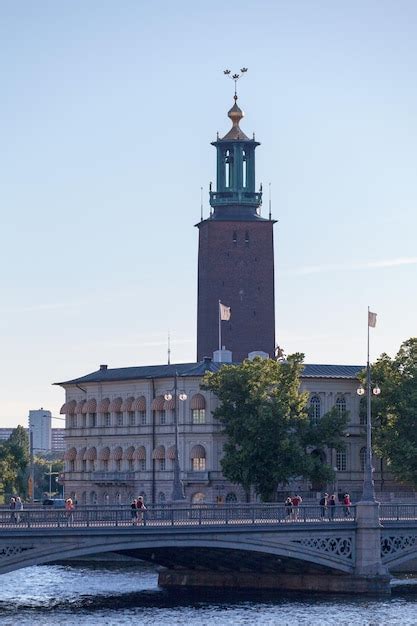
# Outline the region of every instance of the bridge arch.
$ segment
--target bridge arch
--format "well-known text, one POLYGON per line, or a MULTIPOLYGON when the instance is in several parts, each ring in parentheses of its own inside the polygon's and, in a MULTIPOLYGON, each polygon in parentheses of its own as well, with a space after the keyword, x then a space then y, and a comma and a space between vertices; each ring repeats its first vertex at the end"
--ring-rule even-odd
POLYGON ((223 533, 213 530, 181 532, 173 530, 169 533, 155 532, 140 528, 132 532, 127 527, 118 531, 109 532, 71 533, 71 529, 65 529, 65 533, 53 533, 48 537, 27 532, 19 542, 17 535, 2 538, 0 545, 0 574, 31 566, 109 552, 124 553, 130 556, 164 566, 182 566, 197 567, 204 559, 208 569, 225 568, 232 563, 254 573, 264 566, 268 570, 290 564, 293 570, 304 566, 329 573, 333 571, 342 574, 351 574, 354 570, 353 554, 350 559, 338 554, 315 550, 304 545, 302 541, 290 540, 281 533, 269 533, 243 532, 239 530, 223 533))

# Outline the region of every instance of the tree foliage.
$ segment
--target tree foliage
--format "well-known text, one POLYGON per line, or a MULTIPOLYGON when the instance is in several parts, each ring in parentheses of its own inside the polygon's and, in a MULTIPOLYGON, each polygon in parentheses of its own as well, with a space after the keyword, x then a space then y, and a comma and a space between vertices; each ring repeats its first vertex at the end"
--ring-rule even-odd
POLYGON ((381 395, 372 398, 372 411, 374 447, 376 453, 387 461, 390 470, 396 479, 417 486, 417 337, 404 341, 394 359, 383 353, 372 367, 372 382, 381 388, 381 395))
POLYGON ((308 393, 300 391, 300 375, 303 368, 303 354, 293 354, 284 362, 256 358, 237 365, 224 365, 218 372, 206 374, 202 387, 213 391, 220 401, 214 415, 222 425, 227 438, 224 448, 224 456, 221 462, 223 473, 231 481, 241 485, 248 494, 253 487, 264 502, 274 500, 278 485, 287 483, 291 478, 304 477, 325 482, 334 478, 333 469, 323 461, 321 455, 309 454, 315 448, 331 447, 343 449, 342 437, 347 423, 347 415, 340 415, 333 411, 316 422, 310 420, 308 408, 308 393))
POLYGON ((9 494, 16 493, 25 497, 27 490, 27 471, 29 460, 29 445, 28 436, 23 426, 19 426, 13 430, 8 440, 7 440, 0 445, 0 483, 3 494, 9 494))

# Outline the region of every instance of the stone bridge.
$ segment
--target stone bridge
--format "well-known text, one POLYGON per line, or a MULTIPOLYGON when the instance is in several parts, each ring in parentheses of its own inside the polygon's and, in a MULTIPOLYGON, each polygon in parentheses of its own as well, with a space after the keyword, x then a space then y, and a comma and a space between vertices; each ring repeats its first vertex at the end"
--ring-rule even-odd
POLYGON ((159 582, 162 586, 219 586, 316 590, 339 592, 389 593, 389 569, 417 557, 417 522, 414 507, 380 507, 376 504, 364 502, 349 510, 349 517, 341 506, 332 517, 318 507, 303 507, 290 513, 283 507, 271 505, 253 505, 222 507, 151 509, 146 512, 143 520, 131 520, 130 509, 79 509, 69 519, 64 511, 27 510, 20 514, 2 510, 0 514, 0 574, 25 567, 110 552, 126 555, 160 565, 159 582))

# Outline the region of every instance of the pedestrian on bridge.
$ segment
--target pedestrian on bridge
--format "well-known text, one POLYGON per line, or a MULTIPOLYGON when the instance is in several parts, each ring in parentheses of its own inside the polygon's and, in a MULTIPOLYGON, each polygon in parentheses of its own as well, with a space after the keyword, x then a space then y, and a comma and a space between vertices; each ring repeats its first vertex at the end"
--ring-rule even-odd
POLYGON ((146 505, 145 507, 143 496, 139 496, 137 499, 137 523, 141 525, 142 523, 143 525, 143 519, 144 513, 146 510, 146 505))
POLYGON ((345 493, 343 498, 344 512, 345 517, 349 517, 350 515, 350 510, 351 504, 350 495, 347 493, 345 493))
POLYGON ((334 494, 332 494, 328 502, 329 508, 329 515, 331 520, 333 520, 335 515, 336 503, 336 495, 334 494))
POLYGON ((137 499, 132 499, 130 506, 131 510, 132 525, 136 525, 137 523, 138 514, 137 509, 137 499))
POLYGON ((328 502, 328 497, 329 497, 327 493, 324 493, 321 498, 319 503, 320 505, 320 514, 323 521, 326 517, 327 508, 328 502))
POLYGON ((292 516, 293 509, 292 506, 292 499, 290 496, 286 498, 285 503, 285 509, 288 520, 291 520, 292 516))
POLYGON ((15 497, 11 497, 9 505, 9 507, 12 512, 10 517, 10 521, 13 523, 17 522, 16 521, 16 515, 15 511, 16 507, 16 501, 15 497))
POLYGON ((300 495, 297 495, 292 498, 293 514, 293 520, 295 521, 298 519, 299 507, 302 503, 302 499, 300 495))
POLYGON ((21 513, 23 509, 23 504, 20 496, 17 496, 15 500, 15 508, 16 512, 15 515, 16 523, 20 523, 21 519, 21 513))
POLYGON ((72 499, 71 498, 67 498, 65 502, 65 509, 67 513, 67 525, 71 525, 73 524, 74 510, 74 504, 72 499))

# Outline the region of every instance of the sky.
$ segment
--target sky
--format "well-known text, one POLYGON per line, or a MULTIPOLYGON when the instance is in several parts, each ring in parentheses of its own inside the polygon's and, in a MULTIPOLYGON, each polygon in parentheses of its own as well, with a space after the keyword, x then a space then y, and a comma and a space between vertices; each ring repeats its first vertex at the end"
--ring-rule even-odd
POLYGON ((167 361, 167 334, 171 335, 171 362, 196 361, 197 244, 201 186, 208 216, 208 183, 215 180, 215 151, 210 142, 230 129, 227 112, 233 102, 233 83, 222 74, 224 69, 250 68, 239 84, 239 103, 246 115, 240 127, 263 144, 257 150, 257 184, 263 182, 265 213, 271 184, 272 213, 275 220, 276 308, 276 340, 286 353, 303 352, 307 363, 360 364, 366 361, 367 306, 379 314, 376 328, 371 330, 371 361, 384 351, 393 356, 403 341, 417 334, 417 193, 416 182, 417 122, 417 3, 413 0, 247 0, 239 5, 218 0, 202 3, 188 1, 96 0, 2 0, 0 7, 0 67, 2 94, 0 101, 0 202, 2 239, 0 249, 0 427, 26 425, 29 410, 44 407, 58 417, 65 391, 52 384, 94 371, 103 363, 115 368, 167 361))

